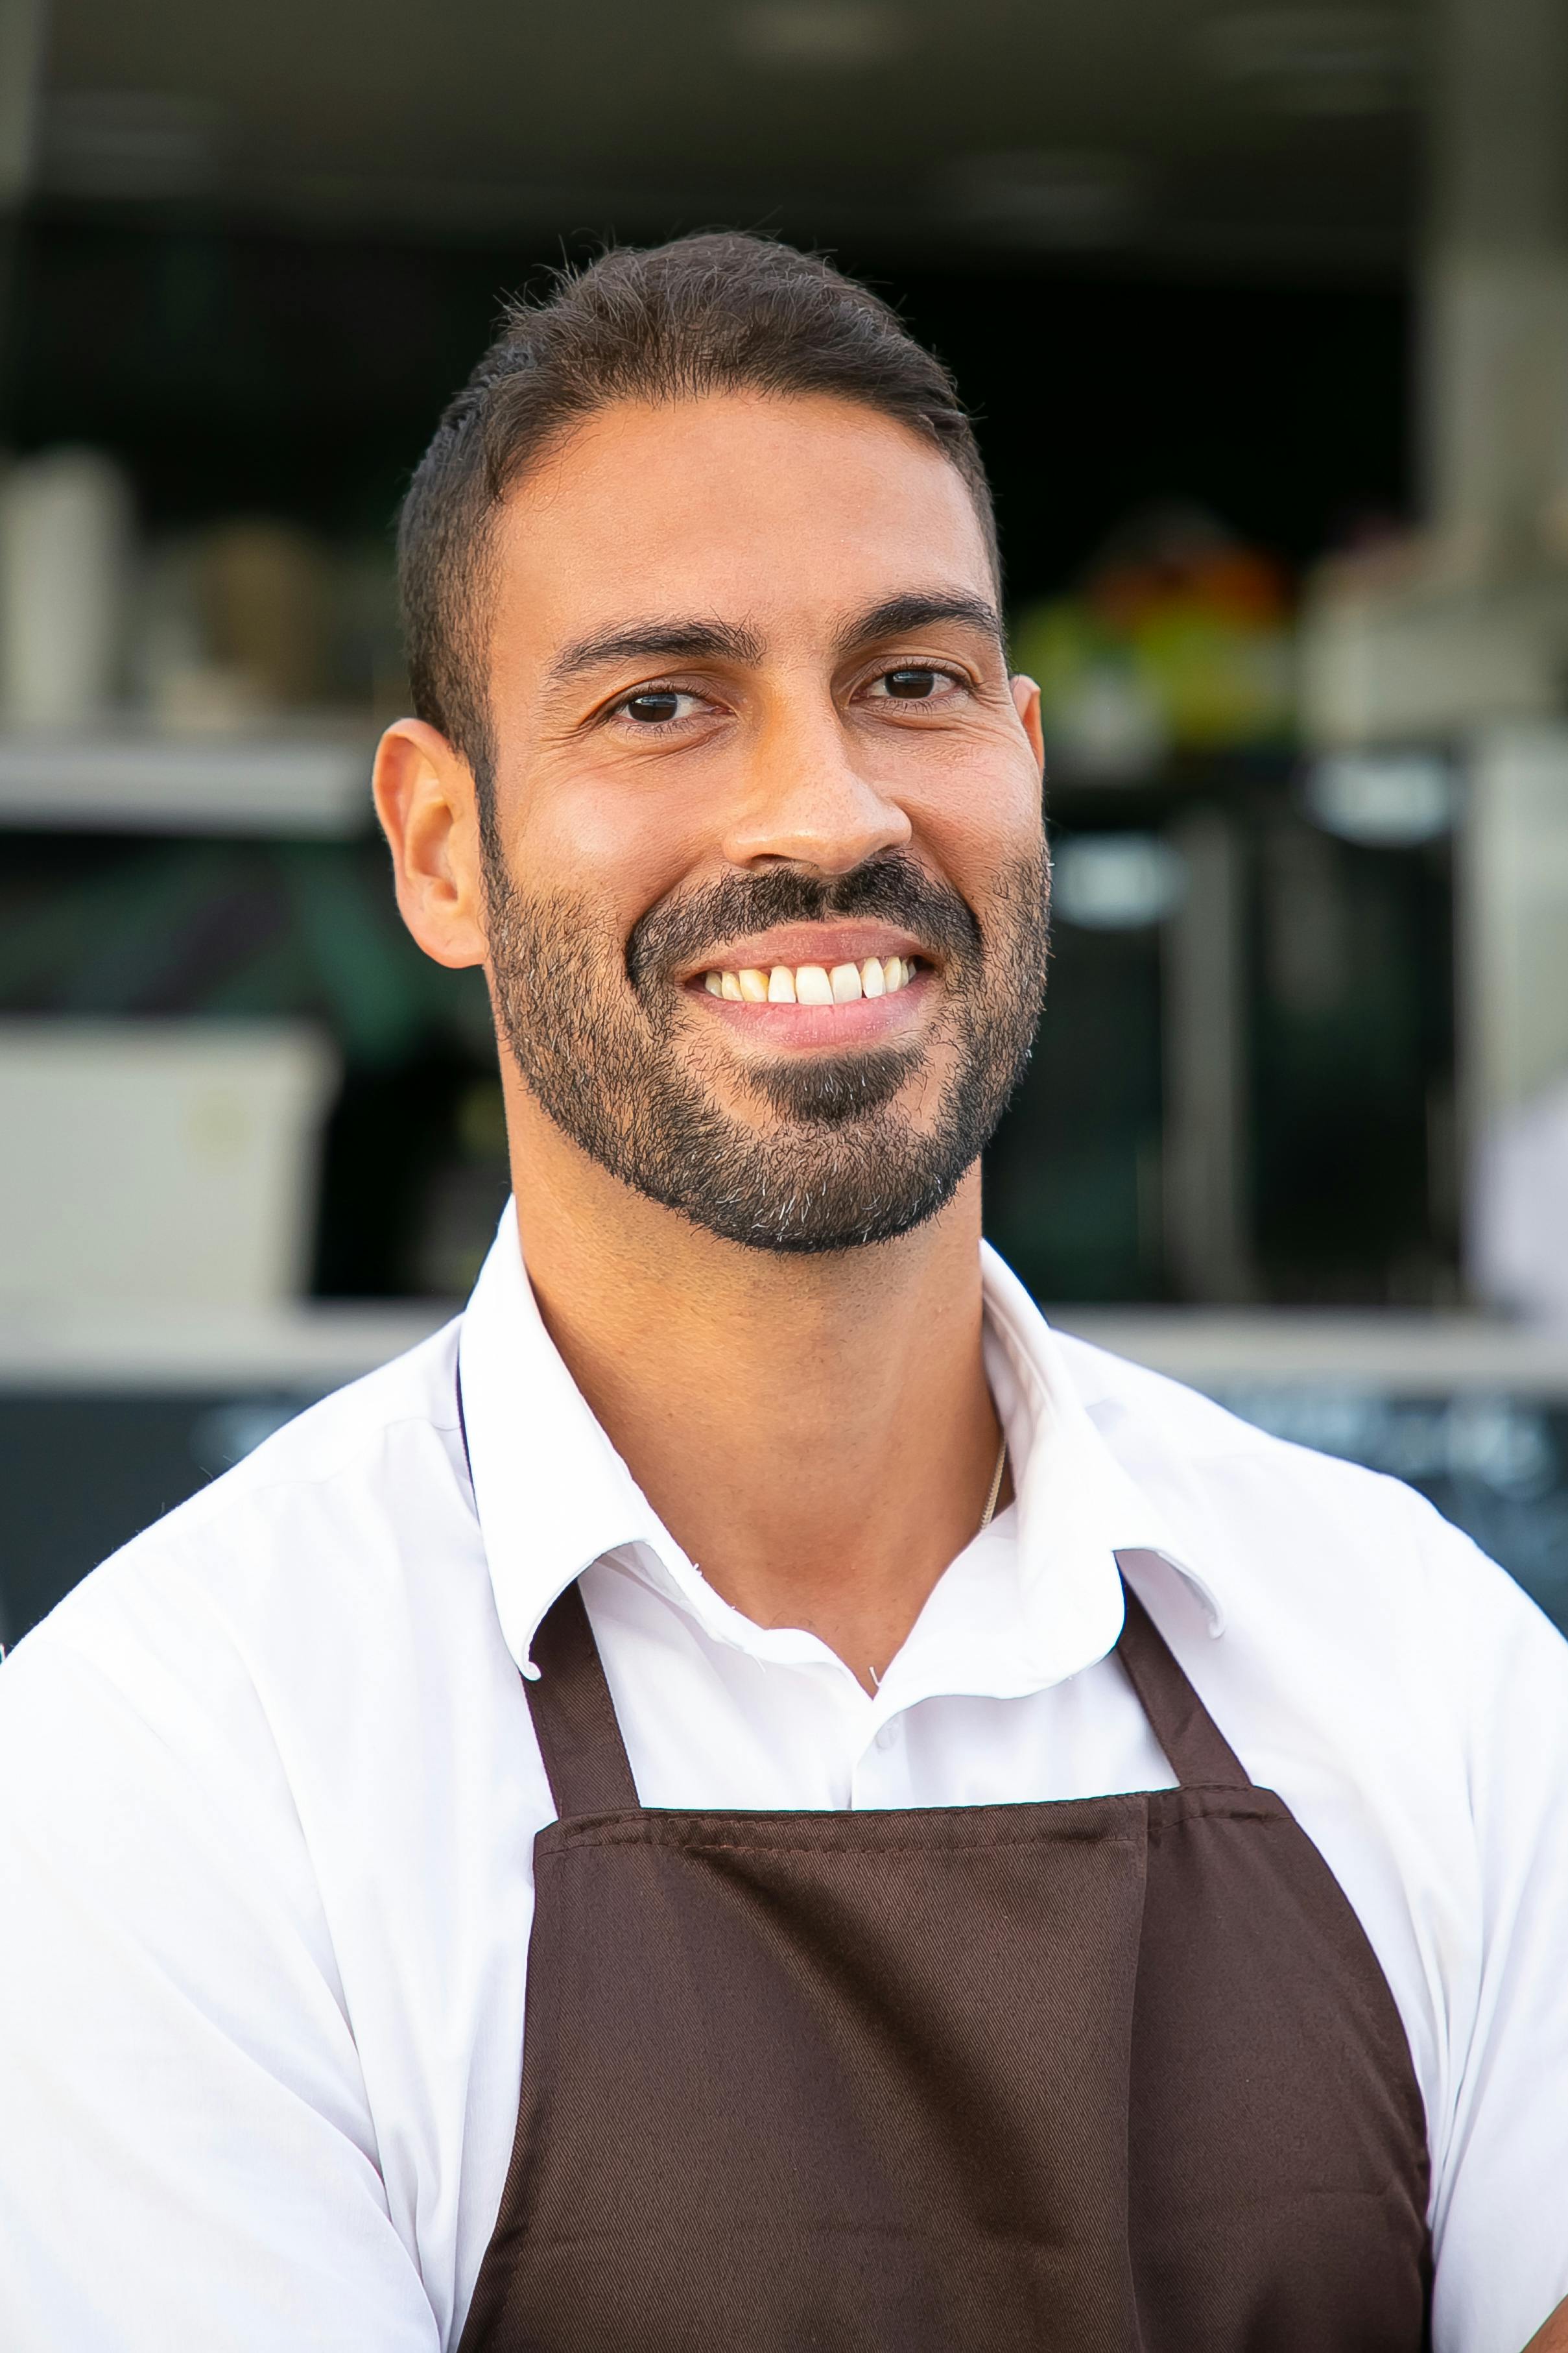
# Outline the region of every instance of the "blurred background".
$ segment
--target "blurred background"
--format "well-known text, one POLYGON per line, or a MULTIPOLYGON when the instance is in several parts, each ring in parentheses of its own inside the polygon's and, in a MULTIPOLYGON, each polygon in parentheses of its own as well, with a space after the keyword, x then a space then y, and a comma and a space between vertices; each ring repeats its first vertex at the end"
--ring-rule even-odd
POLYGON ((321 1393, 435 1326, 472 1282, 506 1190, 500 1099, 482 987, 427 965, 400 931, 367 797, 376 726, 405 706, 391 563, 395 504, 440 407, 489 337, 503 297, 612 236, 641 242, 722 220, 824 246, 889 295, 958 373, 996 484, 1016 659, 1045 690, 1058 919, 1052 996, 1033 1071, 990 1156, 990 1229, 1058 1322, 1198 1385, 1264 1426, 1415 1481, 1568 1624, 1568 0, 1414 0, 1406 6, 1142 0, 616 0, 568 12, 519 0, 279 0, 259 16, 180 0, 0 0, 0 1633, 13 1640, 100 1556, 321 1393))

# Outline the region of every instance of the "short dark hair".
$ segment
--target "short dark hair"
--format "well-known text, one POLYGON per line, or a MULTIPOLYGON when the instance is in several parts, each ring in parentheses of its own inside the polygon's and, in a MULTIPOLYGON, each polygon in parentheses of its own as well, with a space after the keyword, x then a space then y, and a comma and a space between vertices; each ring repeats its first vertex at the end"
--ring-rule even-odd
POLYGON ((744 388, 783 396, 823 393, 858 402, 915 431, 953 463, 974 500, 994 567, 999 572, 993 502, 972 425, 946 366, 914 340, 889 305, 820 258, 751 234, 721 231, 688 237, 651 249, 612 248, 583 270, 560 272, 546 299, 510 303, 500 332, 443 415, 403 501, 398 565, 412 692, 416 714, 443 732, 473 766, 487 815, 493 752, 486 685, 484 601, 490 534, 502 502, 528 469, 574 422, 619 399, 668 401, 744 388))

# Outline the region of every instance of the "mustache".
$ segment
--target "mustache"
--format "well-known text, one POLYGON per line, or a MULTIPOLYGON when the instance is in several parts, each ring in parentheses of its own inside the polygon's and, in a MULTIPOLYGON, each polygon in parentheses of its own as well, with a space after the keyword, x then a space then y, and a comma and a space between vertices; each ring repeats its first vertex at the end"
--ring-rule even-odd
POLYGON ((897 852, 879 855, 840 877, 824 878, 797 868, 778 868, 757 875, 733 874, 687 896, 663 902, 637 920, 627 939, 627 977, 639 992, 721 949, 727 943, 777 925, 860 916, 879 918, 910 933, 937 955, 963 970, 974 971, 983 960, 982 929, 973 911, 958 892, 933 881, 913 860, 897 852))

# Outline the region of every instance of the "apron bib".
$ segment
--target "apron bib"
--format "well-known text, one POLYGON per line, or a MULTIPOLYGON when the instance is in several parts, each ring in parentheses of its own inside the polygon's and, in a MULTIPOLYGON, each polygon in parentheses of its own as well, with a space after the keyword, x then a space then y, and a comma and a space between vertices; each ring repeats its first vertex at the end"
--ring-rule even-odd
POLYGON ((1061 1802, 856 1812, 687 1812, 640 1808, 580 1591, 573 1585, 542 1623, 528 1698, 560 1818, 537 1836, 521 2097, 513 2155, 459 2353, 1422 2353, 1429 2339, 1428 2162, 1423 2106, 1397 2009, 1363 1932, 1328 1867, 1278 1796, 1253 1786, 1133 1592, 1117 1651, 1180 1785, 1173 1789, 1061 1802))

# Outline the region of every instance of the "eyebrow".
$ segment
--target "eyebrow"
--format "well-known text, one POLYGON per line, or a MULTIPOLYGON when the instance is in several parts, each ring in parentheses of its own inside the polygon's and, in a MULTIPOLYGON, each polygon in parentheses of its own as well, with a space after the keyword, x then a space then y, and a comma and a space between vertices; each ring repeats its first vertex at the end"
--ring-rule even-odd
POLYGON ((592 634, 569 644, 554 659, 548 672, 551 685, 562 684, 586 672, 614 663, 650 661, 692 661, 719 659, 752 667, 762 663, 764 649, 757 633, 743 625, 703 619, 655 618, 632 623, 608 631, 592 634))
POLYGON ((837 649, 842 654, 879 639, 908 634, 929 627, 956 623, 986 637, 1005 650, 1005 639, 1002 619, 994 607, 983 597, 959 592, 910 592, 889 598, 847 624, 837 635, 837 649))

